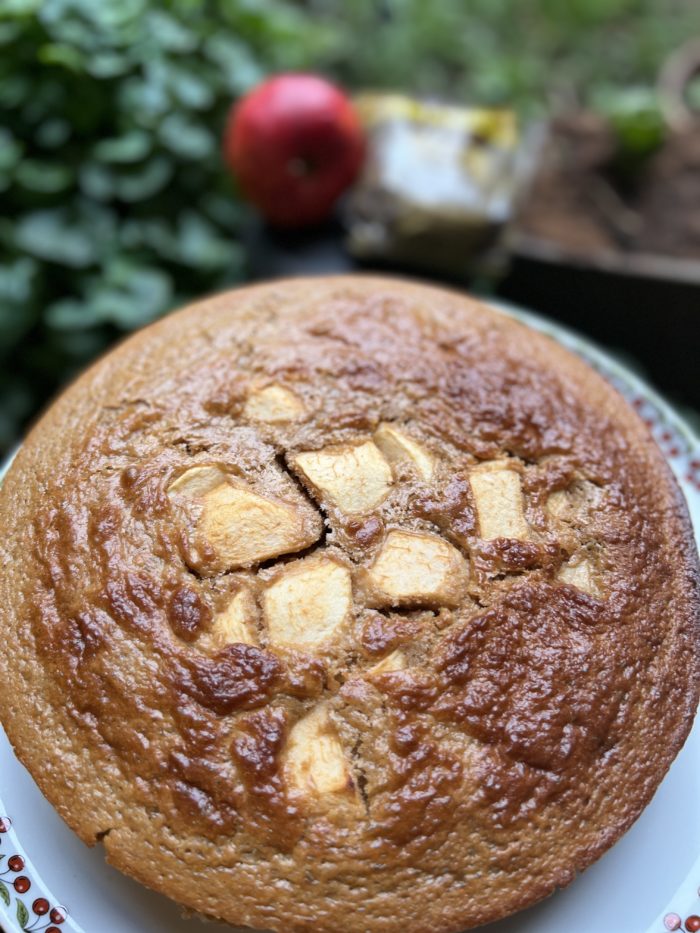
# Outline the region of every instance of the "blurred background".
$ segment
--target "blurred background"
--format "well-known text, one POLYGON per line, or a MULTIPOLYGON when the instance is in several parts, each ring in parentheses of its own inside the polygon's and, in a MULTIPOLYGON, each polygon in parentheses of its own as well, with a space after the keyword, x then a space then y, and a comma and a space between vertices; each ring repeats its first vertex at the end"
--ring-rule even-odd
POLYGON ((290 273, 381 267, 466 286, 529 306, 584 331, 629 361, 688 414, 700 407, 700 131, 694 117, 700 102, 700 5, 694 0, 352 0, 1 0, 0 22, 0 447, 6 452, 56 389, 111 343, 192 298, 252 279, 290 273), (366 163, 353 189, 325 220, 304 229, 274 229, 243 197, 222 145, 230 106, 271 74, 293 71, 324 74, 354 96, 367 137, 366 163), (426 99, 453 106, 419 109, 426 99))

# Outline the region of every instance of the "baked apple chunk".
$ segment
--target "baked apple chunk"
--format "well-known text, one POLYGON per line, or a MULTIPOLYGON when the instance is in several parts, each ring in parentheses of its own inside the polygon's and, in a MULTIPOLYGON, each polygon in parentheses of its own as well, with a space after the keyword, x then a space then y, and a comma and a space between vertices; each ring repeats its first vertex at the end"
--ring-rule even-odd
POLYGON ((482 464, 470 473, 469 479, 476 506, 481 539, 492 540, 498 538, 509 538, 525 540, 529 537, 529 529, 524 515, 521 482, 520 475, 500 461, 493 461, 482 464))
POLYGON ((329 640, 343 625, 352 612, 352 590, 351 575, 347 568, 331 558, 320 556, 313 556, 287 564, 266 588, 263 594, 263 608, 270 644, 307 650, 316 648, 329 640))
POLYGON ((601 590, 597 580, 597 575, 594 567, 591 561, 585 557, 577 562, 564 564, 559 571, 557 578, 560 582, 570 585, 594 597, 599 597, 601 594, 601 590))
POLYGON ((354 796, 354 784, 346 758, 325 704, 320 704, 293 726, 287 741, 283 768, 288 786, 295 791, 308 797, 314 797, 343 793, 354 796))
POLYGON ((367 670, 367 676, 373 676, 396 672, 404 670, 407 666, 406 658, 404 653, 400 649, 396 649, 376 664, 367 670))
POLYGON ((248 568, 261 561, 300 550, 314 543, 320 536, 322 529, 321 516, 299 497, 297 504, 257 493, 247 483, 226 473, 219 466, 202 466, 189 469, 169 487, 168 494, 181 504, 194 509, 196 529, 194 548, 195 563, 214 571, 248 568))
POLYGON ((465 560, 458 550, 446 541, 432 534, 391 530, 387 536, 374 562, 368 570, 366 576, 370 600, 376 606, 457 606, 464 597, 468 580, 468 568, 465 560))
POLYGON ((254 628, 256 616, 256 609, 255 602, 251 593, 247 588, 242 588, 233 596, 228 605, 223 611, 216 615, 209 634, 212 643, 215 648, 221 649, 230 644, 239 643, 253 645, 257 644, 257 639, 254 635, 254 628))
POLYGON ((424 448, 403 431, 390 423, 385 422, 380 424, 374 435, 374 441, 384 455, 390 463, 409 462, 414 468, 422 480, 428 483, 432 480, 435 468, 435 458, 424 448))
POLYGON ((275 424, 299 420, 305 416, 305 409, 303 403, 293 392, 277 383, 251 390, 246 401, 243 411, 244 416, 250 420, 255 421, 275 424))
POLYGON ((321 498, 327 499, 343 512, 352 514, 367 512, 381 503, 389 492, 393 481, 390 466, 377 446, 371 440, 355 445, 344 445, 300 453, 291 459, 292 464, 318 493, 321 498))

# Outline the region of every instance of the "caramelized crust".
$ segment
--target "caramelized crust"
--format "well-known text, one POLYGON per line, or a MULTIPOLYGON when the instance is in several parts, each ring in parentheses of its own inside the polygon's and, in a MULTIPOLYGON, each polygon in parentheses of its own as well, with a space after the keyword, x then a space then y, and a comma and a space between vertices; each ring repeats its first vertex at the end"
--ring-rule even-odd
POLYGON ((1 543, 0 717, 18 755, 63 817, 89 845, 102 838, 110 863, 191 909, 234 924, 289 933, 453 933, 509 914, 564 886, 608 848, 639 815, 689 732, 700 683, 698 568, 687 512, 675 481, 643 425, 617 394, 586 366, 550 341, 463 296, 385 278, 339 278, 282 282, 235 291, 195 305, 133 337, 79 379, 38 424, 19 453, 0 494, 1 543))

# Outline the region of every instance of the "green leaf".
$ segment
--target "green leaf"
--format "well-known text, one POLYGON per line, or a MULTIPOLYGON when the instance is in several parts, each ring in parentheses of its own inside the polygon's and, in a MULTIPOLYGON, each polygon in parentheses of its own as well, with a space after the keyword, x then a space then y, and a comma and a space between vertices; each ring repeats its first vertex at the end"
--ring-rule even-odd
POLYGON ((236 38, 222 33, 215 33, 206 40, 204 47, 204 54, 215 63, 232 93, 237 95, 245 92, 261 81, 265 73, 263 65, 255 57, 252 49, 243 42, 236 38))
POLYGON ((201 216, 192 212, 186 212, 182 217, 179 227, 178 243, 180 260, 195 268, 223 268, 231 261, 232 245, 218 235, 214 227, 201 216))
POLYGON ((156 319, 167 310, 172 299, 172 284, 169 276, 161 270, 141 265, 127 258, 119 258, 108 265, 104 279, 100 280, 90 300, 92 309, 100 320, 113 323, 125 329, 131 329, 156 319))
POLYGON ((47 210, 27 214, 18 221, 15 231, 15 245, 35 257, 75 268, 83 268, 90 265, 96 259, 95 241, 89 229, 67 225, 65 214, 61 211, 47 210))
POLYGON ((162 156, 158 156, 151 160, 140 170, 129 175, 125 175, 118 179, 116 185, 116 191, 119 198, 128 202, 134 202, 144 200, 151 197, 163 189, 172 177, 173 170, 171 162, 162 156))
POLYGON ((7 907, 9 907, 11 902, 10 899, 10 895, 7 887, 4 882, 0 881, 0 897, 7 907))
POLYGON ((147 15, 147 27, 150 32, 157 37, 159 46, 169 51, 183 53, 191 52, 197 47, 198 39, 196 34, 183 23, 161 10, 151 10, 147 15))
POLYGON ((82 72, 85 59, 81 51, 71 45, 58 43, 47 43, 38 50, 37 56, 40 63, 47 65, 55 65, 63 67, 76 73, 82 72))
POLYGON ((168 223, 158 218, 139 220, 133 219, 124 221, 120 228, 120 239, 123 246, 128 250, 138 250, 144 248, 154 251, 159 257, 169 260, 177 260, 176 238, 172 232, 168 223))
POLYGON ((29 301, 33 285, 37 275, 38 263, 26 257, 4 264, 0 264, 0 298, 4 304, 10 303, 19 305, 29 301))
POLYGON ((199 160, 205 158, 214 151, 216 144, 214 136, 205 128, 189 121, 180 114, 175 113, 165 118, 159 130, 159 136, 165 146, 173 153, 184 158, 199 160))
POLYGON ((120 137, 102 140, 95 146, 94 153, 96 158, 101 161, 111 163, 133 163, 141 160, 151 151, 151 138, 149 134, 141 130, 133 130, 132 132, 120 137))
POLYGON ((242 220, 243 212, 240 202, 231 194, 225 195, 212 193, 206 195, 199 204, 207 216, 220 226, 229 231, 234 231, 238 229, 242 220))
POLYGON ((57 193, 63 191, 69 187, 73 180, 73 171, 68 167, 61 164, 27 159, 19 165, 16 175, 17 181, 29 190, 41 193, 57 193))
POLYGON ((79 301, 71 299, 66 299, 55 303, 46 308, 45 317, 48 326, 60 331, 85 329, 101 322, 101 318, 97 309, 79 301))
POLYGON ((127 56, 111 51, 100 51, 91 57, 86 64, 86 69, 89 74, 96 78, 113 78, 122 75, 131 69, 131 62, 127 56))
POLYGON ((29 913, 23 901, 18 899, 17 902, 16 912, 17 920, 21 928, 24 930, 29 922, 29 913))
POLYGON ((119 87, 117 93, 117 102, 119 110, 132 115, 134 120, 146 126, 152 126, 165 114, 171 109, 169 97, 165 88, 160 82, 133 77, 125 80, 119 87))
POLYGON ((182 69, 171 69, 169 80, 170 87, 178 100, 187 107, 195 109, 203 109, 212 105, 213 93, 210 87, 204 80, 193 73, 182 69))
POLYGON ((129 22, 143 16, 147 5, 146 0, 102 0, 98 5, 91 0, 79 0, 94 21, 107 31, 128 26, 129 22))
POLYGON ((52 149, 62 146, 69 138, 71 134, 71 126, 67 119, 56 118, 44 121, 36 128, 35 139, 39 146, 52 149))
POLYGON ((56 302, 46 309, 45 316, 48 326, 59 333, 82 333, 103 323, 108 323, 127 330, 137 327, 154 320, 170 308, 173 300, 173 288, 170 276, 161 269, 145 265, 127 256, 119 256, 108 263, 102 270, 100 275, 92 277, 85 298, 67 298, 56 302))
POLYGON ((107 201, 115 195, 116 189, 116 179, 114 173, 105 166, 94 163, 88 163, 81 167, 79 175, 79 183, 82 190, 86 195, 99 201, 107 201))
POLYGON ((7 130, 0 127, 0 172, 6 172, 16 166, 22 155, 24 148, 22 144, 14 138, 12 134, 7 130))

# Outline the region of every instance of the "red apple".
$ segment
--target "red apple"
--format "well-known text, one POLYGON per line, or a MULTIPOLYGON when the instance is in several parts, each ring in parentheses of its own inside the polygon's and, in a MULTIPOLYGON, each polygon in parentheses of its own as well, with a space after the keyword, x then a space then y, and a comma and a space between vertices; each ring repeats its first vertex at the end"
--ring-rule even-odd
POLYGON ((287 227, 304 226, 320 222, 328 216, 341 193, 355 180, 362 163, 365 149, 364 134, 358 117, 348 97, 338 88, 323 78, 309 74, 283 74, 265 81, 246 95, 230 112, 224 140, 224 154, 244 193, 273 225, 287 227))

